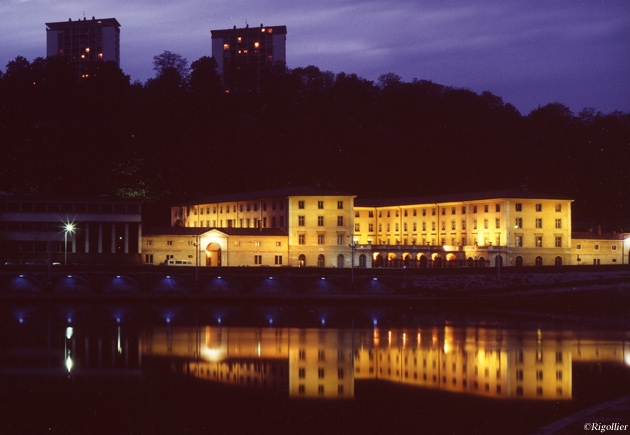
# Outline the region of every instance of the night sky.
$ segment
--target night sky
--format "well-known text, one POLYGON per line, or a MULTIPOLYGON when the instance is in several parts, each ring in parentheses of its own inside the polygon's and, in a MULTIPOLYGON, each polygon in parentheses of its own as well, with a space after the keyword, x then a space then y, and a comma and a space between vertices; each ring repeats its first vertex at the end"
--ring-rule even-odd
POLYGON ((394 72, 408 82, 415 78, 455 87, 466 88, 478 93, 487 90, 515 106, 523 114, 552 102, 564 103, 575 113, 588 106, 604 113, 619 110, 630 113, 630 2, 626 0, 555 1, 479 0, 473 3, 465 0, 440 1, 404 0, 374 1, 352 0, 320 0, 313 2, 291 0, 221 1, 110 0, 96 1, 3 0, 0 4, 0 70, 18 55, 30 60, 45 56, 45 23, 89 18, 116 18, 121 24, 121 69, 135 81, 143 82, 154 76, 152 58, 166 50, 181 54, 190 62, 212 54, 210 30, 249 26, 287 25, 287 67, 293 68, 315 65, 322 70, 350 73, 375 81, 382 74, 394 72))

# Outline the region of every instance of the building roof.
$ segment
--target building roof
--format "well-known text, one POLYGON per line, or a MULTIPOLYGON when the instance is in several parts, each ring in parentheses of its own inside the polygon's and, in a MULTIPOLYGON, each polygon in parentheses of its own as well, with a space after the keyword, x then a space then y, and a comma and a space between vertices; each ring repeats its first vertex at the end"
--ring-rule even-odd
POLYGON ((176 236, 199 236, 214 230, 225 234, 229 236, 258 236, 287 236, 287 233, 278 228, 264 228, 260 229, 254 228, 207 228, 199 227, 154 227, 156 228, 143 229, 143 236, 173 235, 176 236))
POLYGON ((525 189, 504 189, 506 190, 463 193, 423 196, 398 198, 376 199, 365 199, 357 198, 355 201, 355 207, 388 207, 421 204, 430 204, 456 202, 459 203, 464 202, 507 198, 512 199, 531 199, 572 200, 561 195, 557 195, 535 192, 531 192, 525 189))
POLYGON ((121 27, 120 23, 114 18, 97 19, 93 17, 88 21, 85 17, 82 21, 81 19, 74 21, 70 19, 67 21, 58 22, 46 23, 45 24, 49 30, 60 30, 72 27, 73 26, 79 26, 87 24, 96 24, 101 25, 107 27, 113 26, 114 27, 121 27))
POLYGON ((208 204, 228 202, 250 201, 271 198, 286 198, 294 196, 315 196, 319 197, 328 196, 355 196, 350 194, 317 187, 303 186, 290 187, 279 189, 259 191, 242 192, 206 197, 177 204, 174 206, 186 206, 202 204, 208 204))
POLYGON ((260 27, 252 27, 238 28, 235 26, 231 29, 225 29, 211 30, 211 38, 223 38, 227 37, 232 36, 236 33, 249 32, 259 32, 263 29, 266 29, 269 33, 276 34, 287 34, 287 28, 285 25, 279 26, 264 26, 261 23, 260 27))
POLYGON ((630 238, 630 233, 606 232, 600 232, 594 231, 582 232, 572 231, 571 236, 572 240, 615 240, 622 241, 626 239, 630 238))

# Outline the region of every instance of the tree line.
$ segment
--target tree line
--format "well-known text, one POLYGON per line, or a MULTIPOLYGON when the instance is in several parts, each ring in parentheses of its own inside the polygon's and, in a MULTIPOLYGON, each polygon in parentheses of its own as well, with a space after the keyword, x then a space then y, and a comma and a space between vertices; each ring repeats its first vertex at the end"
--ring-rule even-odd
POLYGON ((619 231, 630 226, 630 114, 619 112, 605 114, 588 107, 575 114, 560 102, 549 103, 524 115, 500 97, 486 91, 478 94, 469 90, 415 79, 407 83, 394 73, 386 73, 374 82, 350 73, 323 71, 314 65, 290 69, 281 64, 263 76, 260 93, 228 94, 223 90, 214 58, 204 56, 190 64, 179 54, 166 51, 154 57, 155 76, 144 83, 134 82, 113 62, 92 63, 88 79, 77 80, 74 68, 59 58, 13 59, 0 74, 0 192, 23 196, 89 196, 103 194, 142 199, 146 204, 168 204, 197 196, 298 185, 317 184, 367 197, 401 197, 500 189, 527 184, 529 189, 573 197, 575 221, 604 223, 619 231))

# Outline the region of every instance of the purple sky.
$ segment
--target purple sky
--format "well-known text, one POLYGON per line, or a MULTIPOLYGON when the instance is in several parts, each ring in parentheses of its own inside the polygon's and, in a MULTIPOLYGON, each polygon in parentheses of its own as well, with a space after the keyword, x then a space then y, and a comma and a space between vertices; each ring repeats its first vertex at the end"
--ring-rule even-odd
POLYGON ((313 65, 327 71, 353 73, 370 80, 376 80, 382 73, 394 72, 407 81, 417 78, 455 87, 467 88, 478 93, 487 89, 526 114, 537 107, 553 102, 563 103, 576 113, 586 106, 607 113, 618 110, 630 113, 630 1, 626 0, 476 0, 389 0, 381 1, 345 0, 258 0, 254 2, 242 0, 182 0, 177 2, 162 0, 59 0, 0 0, 0 68, 3 72, 7 63, 20 54, 30 60, 45 55, 45 23, 85 17, 116 18, 121 24, 121 69, 133 79, 143 82, 153 76, 152 57, 167 50, 181 54, 191 62, 211 53, 210 30, 259 25, 287 25, 287 63, 289 68, 313 65))

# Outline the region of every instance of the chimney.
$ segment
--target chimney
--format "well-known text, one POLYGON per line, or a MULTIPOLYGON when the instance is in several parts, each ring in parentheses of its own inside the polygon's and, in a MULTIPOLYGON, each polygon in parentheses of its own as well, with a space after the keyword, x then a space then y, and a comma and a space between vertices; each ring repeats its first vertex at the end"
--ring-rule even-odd
POLYGON ((597 227, 597 235, 600 236, 602 235, 602 231, 601 224, 598 224, 597 227))

